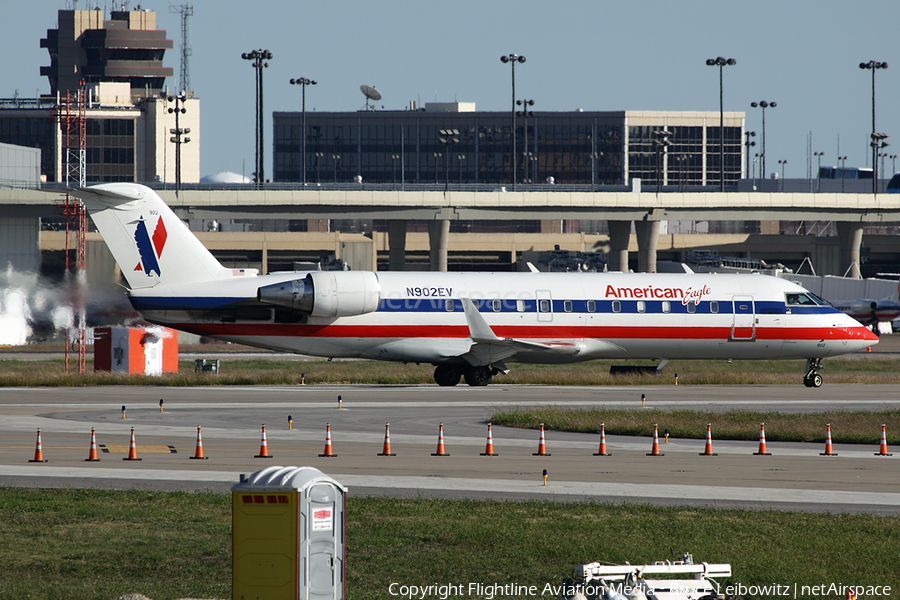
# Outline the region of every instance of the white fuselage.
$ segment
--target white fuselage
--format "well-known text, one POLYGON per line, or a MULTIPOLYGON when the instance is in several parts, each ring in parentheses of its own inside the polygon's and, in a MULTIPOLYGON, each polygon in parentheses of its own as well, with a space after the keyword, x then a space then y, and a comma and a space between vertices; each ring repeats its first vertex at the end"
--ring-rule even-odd
POLYGON ((262 276, 241 276, 197 286, 159 287, 131 291, 133 304, 148 320, 199 334, 254 346, 321 357, 351 357, 439 364, 457 361, 477 344, 462 306, 463 300, 479 300, 479 313, 496 337, 551 346, 554 350, 521 348, 503 358, 521 362, 567 363, 601 358, 770 359, 812 359, 854 352, 876 343, 878 339, 856 321, 828 305, 791 306, 785 295, 806 292, 802 287, 787 281, 762 275, 582 273, 487 273, 377 272, 377 310, 359 315, 316 318, 257 302, 257 288, 279 282, 302 279, 307 273, 279 273, 262 276))

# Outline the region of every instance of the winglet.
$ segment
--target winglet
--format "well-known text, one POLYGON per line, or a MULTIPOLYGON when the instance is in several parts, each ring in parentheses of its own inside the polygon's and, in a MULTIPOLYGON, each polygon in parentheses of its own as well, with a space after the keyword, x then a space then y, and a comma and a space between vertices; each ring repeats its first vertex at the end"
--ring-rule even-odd
POLYGON ((475 304, 476 300, 463 298, 462 302, 466 319, 470 332, 470 337, 476 341, 495 341, 500 339, 492 330, 478 310, 475 304))

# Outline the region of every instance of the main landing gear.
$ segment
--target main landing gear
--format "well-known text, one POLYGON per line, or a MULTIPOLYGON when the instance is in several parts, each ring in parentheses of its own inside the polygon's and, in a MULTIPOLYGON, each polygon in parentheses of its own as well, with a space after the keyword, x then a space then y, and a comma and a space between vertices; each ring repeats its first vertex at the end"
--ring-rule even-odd
POLYGON ((823 379, 820 373, 822 369, 822 362, 820 358, 816 358, 812 359, 808 359, 806 363, 805 372, 803 379, 803 382, 806 387, 820 388, 823 383, 823 379))
POLYGON ((463 377, 469 386, 486 386, 491 382, 493 375, 500 371, 487 366, 473 367, 469 365, 453 364, 442 364, 435 367, 434 378, 435 382, 440 386, 456 386, 463 377))

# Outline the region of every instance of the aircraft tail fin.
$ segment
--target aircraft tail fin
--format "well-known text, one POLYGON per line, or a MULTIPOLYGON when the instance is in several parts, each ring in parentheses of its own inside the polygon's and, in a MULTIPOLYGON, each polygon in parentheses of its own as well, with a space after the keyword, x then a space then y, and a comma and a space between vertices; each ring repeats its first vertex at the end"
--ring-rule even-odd
POLYGON ((163 285, 174 285, 230 278, 232 271, 223 267, 160 197, 155 191, 143 185, 132 183, 107 183, 78 189, 72 193, 82 200, 119 266, 130 288, 137 289, 163 285))

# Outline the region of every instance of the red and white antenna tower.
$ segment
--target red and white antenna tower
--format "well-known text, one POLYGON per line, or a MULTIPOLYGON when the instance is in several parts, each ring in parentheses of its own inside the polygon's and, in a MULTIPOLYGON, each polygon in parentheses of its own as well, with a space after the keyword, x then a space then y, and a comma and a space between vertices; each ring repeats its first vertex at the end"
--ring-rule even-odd
MULTIPOLYGON (((66 221, 65 252, 65 263, 67 278, 70 272, 70 231, 74 230, 76 258, 74 284, 70 286, 71 299, 75 313, 77 331, 78 369, 80 374, 85 373, 86 331, 85 297, 86 281, 86 212, 81 201, 71 195, 70 189, 85 186, 86 122, 87 93, 83 82, 75 93, 67 92, 59 114, 59 120, 64 142, 63 154, 64 160, 65 179, 67 190, 65 201, 60 210, 66 221)), ((69 337, 67 328, 65 351, 65 362, 66 374, 69 370, 69 337)))

